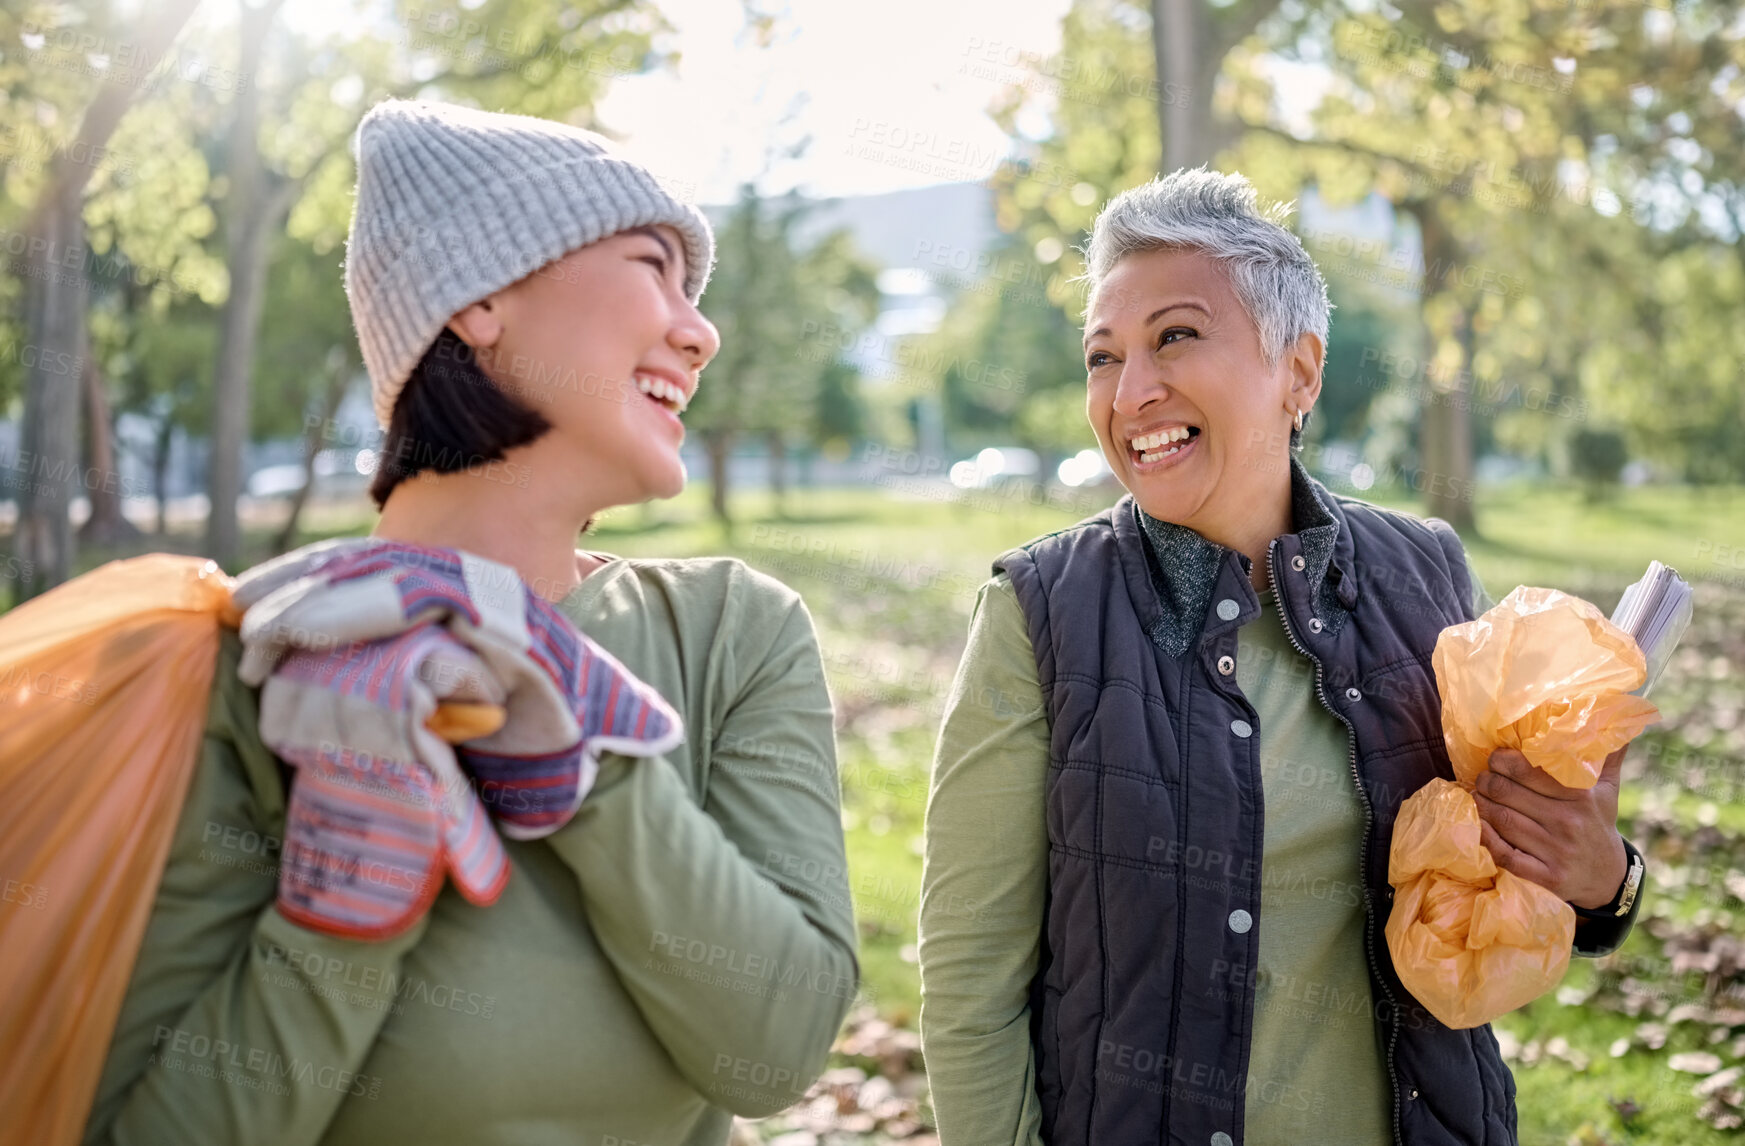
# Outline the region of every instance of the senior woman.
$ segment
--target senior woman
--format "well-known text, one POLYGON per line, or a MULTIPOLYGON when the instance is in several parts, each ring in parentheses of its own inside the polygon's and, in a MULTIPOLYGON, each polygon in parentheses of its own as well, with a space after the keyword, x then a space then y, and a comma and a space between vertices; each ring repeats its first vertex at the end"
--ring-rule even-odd
MULTIPOLYGON (((1110 510, 1002 555, 980 593, 938 745, 929 803, 920 926, 923 1039, 943 1146, 977 1143, 1129 1144, 1503 1144, 1515 1141, 1514 1083, 1489 1029, 1448 1030, 1401 987, 1382 934, 1391 896, 1386 877, 1392 827, 1400 802, 1435 775, 1450 776, 1430 658, 1438 633, 1489 606, 1451 527, 1334 495, 1310 477, 1292 453, 1320 391, 1330 307, 1319 270, 1243 177, 1187 170, 1117 196, 1097 219, 1088 251, 1087 414, 1111 468, 1129 492, 1110 510)), ((1636 906, 1623 887, 1633 851, 1615 830, 1618 752, 1593 791, 1565 790, 1500 752, 1479 797, 1485 841, 1503 867, 1548 886, 1577 909, 1576 953, 1601 955, 1623 942, 1636 906)))

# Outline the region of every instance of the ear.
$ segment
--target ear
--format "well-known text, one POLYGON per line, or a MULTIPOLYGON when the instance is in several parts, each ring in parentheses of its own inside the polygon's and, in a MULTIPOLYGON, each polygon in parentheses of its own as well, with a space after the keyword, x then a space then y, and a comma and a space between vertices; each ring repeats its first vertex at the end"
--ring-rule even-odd
POLYGON ((448 321, 447 328, 474 350, 485 350, 494 346, 500 339, 504 330, 501 315, 494 303, 494 296, 489 296, 466 307, 448 321))
POLYGON ((1322 389, 1322 376, 1325 348, 1320 338, 1313 333, 1303 332, 1293 347, 1286 351, 1285 364, 1289 381, 1288 408, 1308 413, 1317 402, 1322 389))

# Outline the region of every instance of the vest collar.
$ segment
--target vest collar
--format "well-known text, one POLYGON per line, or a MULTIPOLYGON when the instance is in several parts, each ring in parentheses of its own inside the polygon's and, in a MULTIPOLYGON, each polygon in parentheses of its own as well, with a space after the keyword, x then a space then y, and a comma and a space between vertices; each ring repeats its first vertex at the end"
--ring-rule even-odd
MULTIPOLYGON (((1246 588, 1250 559, 1183 526, 1159 520, 1142 511, 1130 495, 1123 500, 1131 504, 1117 509, 1117 518, 1125 516, 1143 538, 1148 557, 1144 573, 1132 568, 1127 571, 1130 590, 1141 577, 1150 592, 1134 593, 1134 600, 1154 607, 1141 609, 1148 632, 1161 648, 1177 657, 1184 655, 1204 629, 1209 604, 1222 585, 1227 592, 1234 584, 1246 588)), ((1337 631, 1354 601, 1340 590, 1346 579, 1333 560, 1343 533, 1339 517, 1329 506, 1325 489, 1311 477, 1295 455, 1290 456, 1293 527, 1297 553, 1304 559, 1304 585, 1312 588, 1313 611, 1331 631, 1337 631)), ((1243 624, 1254 615, 1252 589, 1245 592, 1241 617, 1233 618, 1243 624)))

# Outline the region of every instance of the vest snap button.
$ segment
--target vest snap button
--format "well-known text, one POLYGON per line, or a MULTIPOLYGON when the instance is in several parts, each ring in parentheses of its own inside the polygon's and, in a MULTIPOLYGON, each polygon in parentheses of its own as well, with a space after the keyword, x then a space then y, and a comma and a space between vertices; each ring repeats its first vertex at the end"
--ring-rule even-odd
POLYGON ((1319 633, 1323 630, 1323 625, 1319 618, 1311 618, 1308 623, 1309 630, 1314 633, 1319 633))
POLYGON ((1233 734, 1239 738, 1248 739, 1252 734, 1252 728, 1249 723, 1240 719, 1231 721, 1230 728, 1233 734))
POLYGON ((1231 675, 1234 671, 1235 663, 1232 657, 1225 655, 1220 657, 1217 663, 1217 667, 1220 674, 1227 676, 1231 675))
POLYGON ((1252 927, 1252 917, 1246 910, 1238 908, 1229 914, 1228 923, 1231 930, 1238 934, 1246 934, 1252 927))
POLYGON ((1347 689, 1345 694, 1347 699, 1352 702, 1356 702, 1362 700, 1362 695, 1359 689, 1352 687, 1347 689))
POLYGON ((1300 554, 1291 558, 1291 565, 1294 570, 1300 572, 1304 571, 1306 566, 1305 560, 1300 554))
POLYGON ((1210 1141, 1211 1146, 1233 1146, 1233 1140, 1230 1135, 1222 1131, 1218 1131, 1213 1134, 1210 1141))
POLYGON ((1419 1096, 1419 1091, 1415 1088, 1410 1091, 1410 1098, 1414 1100, 1419 1096))
POLYGON ((1235 620, 1240 611, 1240 605, 1232 599, 1226 598, 1219 601, 1216 606, 1216 612, 1219 618, 1225 621, 1235 620))

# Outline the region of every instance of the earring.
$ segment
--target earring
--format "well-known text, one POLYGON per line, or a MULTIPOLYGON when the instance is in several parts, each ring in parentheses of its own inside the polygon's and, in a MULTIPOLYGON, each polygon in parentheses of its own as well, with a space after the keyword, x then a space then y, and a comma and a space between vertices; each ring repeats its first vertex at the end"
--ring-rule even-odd
POLYGON ((1303 428, 1303 413, 1301 408, 1297 408, 1294 413, 1294 418, 1293 423, 1296 430, 1300 432, 1303 428))

